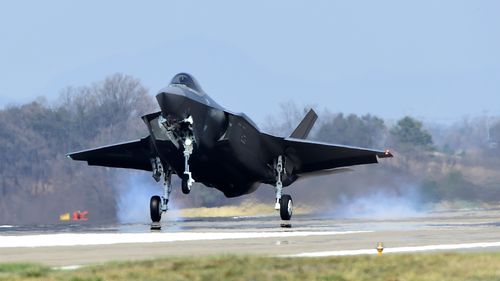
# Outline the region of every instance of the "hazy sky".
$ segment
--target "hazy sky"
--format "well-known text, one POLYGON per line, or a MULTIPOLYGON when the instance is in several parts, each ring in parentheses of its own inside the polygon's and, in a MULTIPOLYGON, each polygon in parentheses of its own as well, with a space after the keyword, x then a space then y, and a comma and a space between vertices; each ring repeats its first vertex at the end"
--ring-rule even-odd
POLYGON ((87 1, 71 1, 3 1, 0 5, 0 105, 24 103, 42 95, 54 100, 63 87, 84 85, 101 80, 107 75, 120 72, 138 77, 152 94, 167 84, 176 72, 189 72, 197 78, 206 92, 222 105, 232 110, 245 112, 259 123, 281 103, 291 100, 300 105, 310 104, 350 113, 371 113, 392 119, 408 114, 431 121, 448 122, 469 115, 500 114, 500 1, 245 1, 87 1))

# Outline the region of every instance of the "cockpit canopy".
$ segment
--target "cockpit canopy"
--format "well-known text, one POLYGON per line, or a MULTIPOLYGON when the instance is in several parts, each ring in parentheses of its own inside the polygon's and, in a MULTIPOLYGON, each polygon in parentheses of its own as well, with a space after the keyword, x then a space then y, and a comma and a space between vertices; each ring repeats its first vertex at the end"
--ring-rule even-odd
POLYGON ((204 92, 200 85, 192 75, 185 73, 179 73, 173 77, 170 83, 172 85, 182 85, 200 94, 203 94, 204 92))

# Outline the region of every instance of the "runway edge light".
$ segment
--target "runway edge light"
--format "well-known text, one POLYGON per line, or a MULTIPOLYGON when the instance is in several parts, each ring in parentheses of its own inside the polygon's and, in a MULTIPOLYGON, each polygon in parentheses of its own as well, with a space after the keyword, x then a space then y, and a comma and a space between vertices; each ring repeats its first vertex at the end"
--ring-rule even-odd
POLYGON ((382 253, 384 249, 383 242, 378 242, 377 244, 376 251, 377 249, 377 254, 378 256, 382 256, 382 253))

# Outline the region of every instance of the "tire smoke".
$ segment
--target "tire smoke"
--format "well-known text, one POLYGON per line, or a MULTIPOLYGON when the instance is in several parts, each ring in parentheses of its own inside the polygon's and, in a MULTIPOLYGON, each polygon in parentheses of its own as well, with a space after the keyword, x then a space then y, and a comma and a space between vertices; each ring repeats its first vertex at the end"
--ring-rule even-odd
POLYGON ((414 186, 406 186, 398 192, 380 187, 372 187, 373 192, 369 193, 364 196, 349 197, 341 195, 339 199, 339 203, 331 209, 329 213, 334 217, 341 218, 384 219, 392 219, 423 216, 426 208, 422 201, 418 193, 418 188, 414 186))
MULTIPOLYGON (((151 196, 156 195, 162 195, 163 191, 161 182, 158 183, 154 181, 148 173, 133 172, 122 175, 123 181, 119 188, 120 192, 119 193, 120 195, 117 200, 117 218, 119 223, 148 223, 151 221, 150 214, 150 207, 149 205, 151 196)), ((168 206, 170 210, 176 210, 172 196, 168 206)), ((173 213, 172 211, 169 216, 173 213)))

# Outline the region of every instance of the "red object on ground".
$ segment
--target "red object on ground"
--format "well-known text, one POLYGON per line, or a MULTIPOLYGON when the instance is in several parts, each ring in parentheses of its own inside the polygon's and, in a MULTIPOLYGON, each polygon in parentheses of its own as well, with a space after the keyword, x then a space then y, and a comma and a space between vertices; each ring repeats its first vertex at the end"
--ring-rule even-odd
POLYGON ((82 212, 78 211, 74 211, 76 212, 73 212, 73 221, 88 221, 88 217, 87 217, 89 212, 87 211, 82 212))
POLYGON ((85 212, 80 213, 80 220, 87 221, 88 219, 87 214, 88 216, 88 211, 83 211, 85 212))

